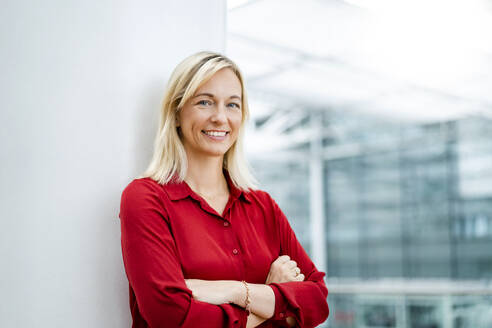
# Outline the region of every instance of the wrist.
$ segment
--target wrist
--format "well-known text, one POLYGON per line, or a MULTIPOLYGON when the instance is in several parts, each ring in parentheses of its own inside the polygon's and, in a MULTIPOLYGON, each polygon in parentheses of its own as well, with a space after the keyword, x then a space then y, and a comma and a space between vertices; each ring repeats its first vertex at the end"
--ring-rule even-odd
POLYGON ((249 314, 250 312, 251 300, 250 296, 250 292, 249 285, 243 280, 242 282, 245 288, 246 293, 245 302, 244 300, 245 305, 244 307, 247 313, 249 314))
POLYGON ((233 285, 231 289, 231 294, 232 292, 231 299, 231 303, 235 304, 239 306, 244 307, 244 302, 246 295, 246 291, 244 286, 242 282, 240 281, 233 281, 233 285))

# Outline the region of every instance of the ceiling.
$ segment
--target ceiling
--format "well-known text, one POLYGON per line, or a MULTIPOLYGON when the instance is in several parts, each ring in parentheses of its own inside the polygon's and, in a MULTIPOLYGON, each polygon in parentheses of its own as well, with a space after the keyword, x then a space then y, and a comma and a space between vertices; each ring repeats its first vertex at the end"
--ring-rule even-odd
POLYGON ((226 53, 237 62, 246 76, 253 118, 260 118, 280 109, 311 109, 344 110, 378 116, 393 120, 411 122, 432 122, 448 120, 470 115, 492 116, 492 2, 487 0, 448 1, 438 0, 412 0, 408 1, 386 0, 302 0, 257 0, 253 1, 228 1, 226 53))

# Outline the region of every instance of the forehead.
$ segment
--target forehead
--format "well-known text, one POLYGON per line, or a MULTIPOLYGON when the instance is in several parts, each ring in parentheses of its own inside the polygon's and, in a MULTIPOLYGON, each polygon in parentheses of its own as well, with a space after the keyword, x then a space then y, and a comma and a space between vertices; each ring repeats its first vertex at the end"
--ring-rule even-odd
POLYGON ((203 93, 210 93, 216 95, 236 95, 241 96, 242 90, 241 84, 237 76, 232 70, 228 68, 224 68, 215 73, 214 75, 199 87, 197 89, 194 94, 203 93))

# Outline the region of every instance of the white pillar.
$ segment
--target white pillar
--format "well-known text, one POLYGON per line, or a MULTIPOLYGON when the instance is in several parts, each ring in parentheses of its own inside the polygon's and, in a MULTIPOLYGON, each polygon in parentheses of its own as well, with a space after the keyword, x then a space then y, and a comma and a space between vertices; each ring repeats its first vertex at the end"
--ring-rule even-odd
POLYGON ((318 113, 312 113, 310 119, 310 123, 312 135, 310 143, 310 214, 311 248, 312 258, 318 270, 326 272, 326 254, 324 221, 325 217, 324 209, 323 162, 322 152, 323 148, 322 141, 322 135, 323 127, 322 116, 318 113))
POLYGON ((203 49, 222 51, 225 43, 225 0, 156 1, 152 0, 134 1, 98 0, 76 1, 44 0, 2 1, 0 13, 0 123, 0 292, 0 327, 29 327, 112 328, 131 327, 128 284, 121 252, 119 209, 121 194, 125 186, 144 170, 150 158, 164 87, 174 66, 186 56, 203 49))

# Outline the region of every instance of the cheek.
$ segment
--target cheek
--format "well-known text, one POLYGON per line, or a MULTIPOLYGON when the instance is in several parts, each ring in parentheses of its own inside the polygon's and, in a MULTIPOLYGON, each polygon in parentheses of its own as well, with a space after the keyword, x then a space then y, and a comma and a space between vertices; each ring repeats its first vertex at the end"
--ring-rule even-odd
POLYGON ((195 138, 195 132, 194 130, 195 128, 193 124, 189 122, 187 122, 183 124, 182 123, 180 128, 181 132, 181 138, 186 140, 188 142, 193 142, 192 140, 196 139, 195 138))
POLYGON ((241 126, 242 117, 242 113, 238 113, 231 118, 230 123, 234 128, 236 131, 237 132, 241 126))
POLYGON ((200 124, 203 120, 198 115, 194 115, 192 116, 188 116, 187 119, 181 122, 181 128, 185 134, 189 134, 188 135, 196 133, 196 132, 201 130, 201 128, 202 124, 200 124))
POLYGON ((241 126, 241 122, 240 120, 236 123, 238 124, 234 124, 234 130, 233 128, 234 132, 232 136, 231 134, 232 140, 232 142, 235 142, 237 139, 239 135, 239 133, 241 126))

